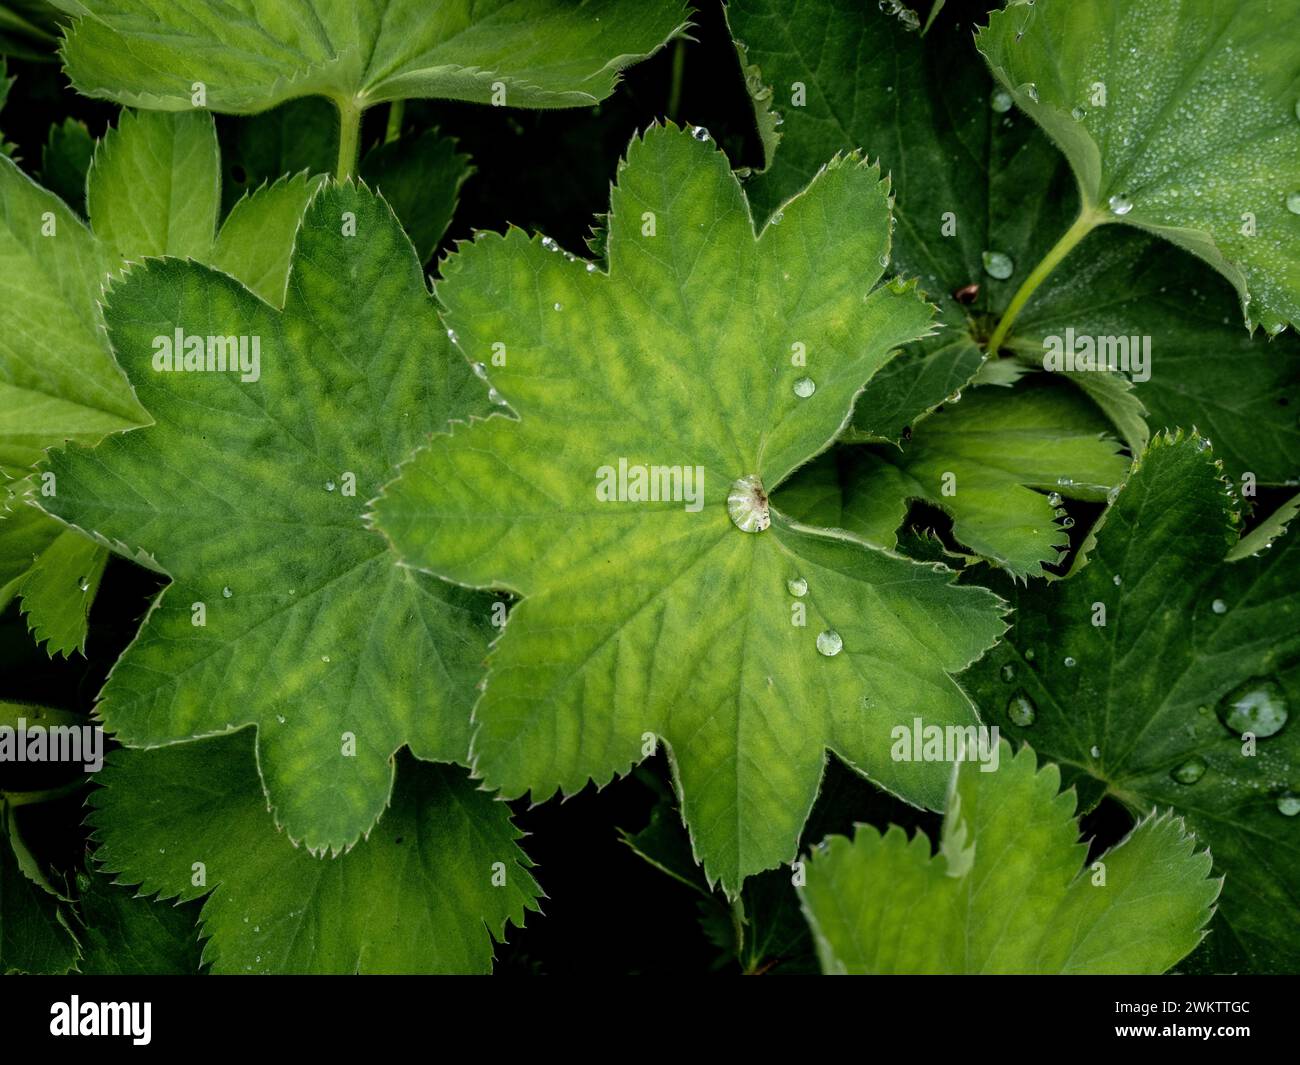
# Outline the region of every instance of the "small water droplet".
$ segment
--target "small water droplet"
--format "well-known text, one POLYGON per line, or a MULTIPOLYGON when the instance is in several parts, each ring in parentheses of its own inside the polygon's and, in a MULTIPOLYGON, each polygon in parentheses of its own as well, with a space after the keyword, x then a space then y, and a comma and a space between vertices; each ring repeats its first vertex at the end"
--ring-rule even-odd
POLYGON ((1023 656, 1026 661, 1033 661, 1035 657, 1035 653, 1032 648, 1028 648, 1024 651, 1023 656))
POLYGON ((586 265, 586 270, 588 273, 592 273, 596 272, 597 268, 597 264, 593 262, 588 262, 586 265))
POLYGON ((558 242, 548 236, 543 236, 541 240, 541 246, 546 250, 554 252, 559 250, 558 242))
POLYGON ((1011 663, 1007 663, 1002 666, 1000 672, 1001 677, 1004 682, 1010 682, 1016 677, 1016 669, 1015 665, 1011 663))
POLYGON ((1283 815, 1289 817, 1293 817, 1300 813, 1300 797, 1289 791, 1285 791, 1277 797, 1276 804, 1278 811, 1283 815))
POLYGON ((1086 111, 1082 108, 1077 106, 1072 109, 1071 114, 1072 118, 1076 121, 1082 121, 1086 116, 1086 111))
POLYGON ((1286 206, 1289 211, 1296 214, 1300 214, 1300 190, 1288 194, 1286 198, 1286 206))
POLYGON ((808 584, 805 578, 798 577, 787 580, 787 587, 790 595, 800 598, 807 594, 808 588, 808 584))
POLYGON ((1215 599, 1210 607, 1215 614, 1221 615, 1227 612, 1227 606, 1224 600, 1220 599, 1215 599))
POLYGON ((1036 719, 1037 707, 1033 701, 1022 689, 1013 694, 1007 704, 1006 709, 1007 716, 1012 723, 1020 727, 1030 727, 1036 719))
POLYGON ((453 344, 458 342, 458 335, 455 330, 449 328, 446 332, 448 338, 453 344))
POLYGON ((1063 498, 1058 492, 1050 492, 1047 498, 1050 506, 1054 508, 1062 506, 1063 498))
POLYGON ((728 513, 735 526, 744 532, 757 533, 766 530, 771 523, 768 499, 760 478, 756 475, 748 475, 733 482, 728 495, 727 504, 728 513))
POLYGON ((1014 264, 1012 259, 1004 253, 995 251, 985 251, 982 255, 982 261, 985 271, 992 277, 999 280, 1004 280, 1010 277, 1014 271, 1014 264))
POLYGON ((1114 194, 1108 200, 1108 206, 1110 211, 1117 216, 1124 216, 1131 212, 1133 205, 1132 200, 1121 194, 1114 194))
POLYGON ((1060 519, 1059 524, 1062 529, 1071 529, 1075 524, 1075 519, 1067 514, 1060 519))
POLYGON ((276 717, 278 723, 283 725, 286 721, 286 717, 283 715, 277 714, 276 717))
POLYGON ((1115 574, 1112 579, 1114 585, 1118 586, 1122 585, 1122 576, 1118 574, 1115 574))
POLYGON ((321 661, 328 664, 331 660, 329 655, 321 655, 321 661))
POLYGON ((89 581, 84 576, 78 579, 78 588, 84 593, 89 591, 89 581))
POLYGON ((998 89, 993 92, 990 101, 990 106, 995 112, 1004 113, 1011 109, 1013 101, 1011 94, 1003 89, 998 89))
POLYGON ((1073 668, 1077 664, 1076 659, 1071 656, 1067 656, 1063 659, 1064 665, 1068 668, 1073 668))
POLYGON ((557 301, 553 305, 553 309, 558 312, 563 310, 563 304, 557 301))
POLYGON ((962 392, 958 390, 945 398, 944 403, 948 405, 959 403, 962 398, 962 392))
POLYGON ((888 253, 878 256, 878 264, 883 268, 888 267, 890 260, 888 253))
POLYGON ((1101 755, 1100 746, 1094 745, 1090 749, 1090 756, 1094 759, 1099 759, 1101 755))
POLYGON ((816 389, 815 383, 810 377, 804 376, 795 381, 793 387, 794 394, 800 398, 807 398, 813 395, 816 389))
POLYGON ((783 220, 784 216, 783 212, 777 212, 770 217, 770 224, 775 225, 779 224, 783 220))
POLYGON ((1173 770, 1170 775, 1178 783, 1188 785, 1196 783, 1204 774, 1207 768, 1207 764, 1201 756, 1196 755, 1184 762, 1173 770))
POLYGON ((1253 677, 1226 694, 1217 707, 1218 716, 1225 726, 1239 735, 1248 731, 1262 739, 1273 735, 1280 731, 1287 722, 1289 711, 1285 695, 1276 681, 1253 677))
POLYGON ((839 634, 835 630, 829 629, 820 633, 816 639, 816 648, 823 656, 832 657, 836 655, 842 650, 843 642, 839 634))
POLYGON ((482 362, 475 362, 471 364, 472 371, 481 379, 487 380, 487 372, 485 364, 482 362))
POLYGON ((710 136, 709 132, 705 127, 699 126, 690 127, 690 134, 696 140, 702 142, 706 142, 710 140, 710 136))
POLYGON ((324 485, 326 492, 333 492, 337 486, 333 480, 327 480, 324 485))
POLYGON ((233 593, 231 589, 227 586, 222 588, 222 596, 225 598, 231 598, 233 593))
POLYGON ((489 401, 497 405, 506 405, 506 400, 495 387, 490 387, 488 394, 489 401))
POLYGON ((1031 101, 1038 103, 1039 101, 1039 94, 1036 86, 1037 85, 1031 82, 1024 87, 1024 91, 1031 101))

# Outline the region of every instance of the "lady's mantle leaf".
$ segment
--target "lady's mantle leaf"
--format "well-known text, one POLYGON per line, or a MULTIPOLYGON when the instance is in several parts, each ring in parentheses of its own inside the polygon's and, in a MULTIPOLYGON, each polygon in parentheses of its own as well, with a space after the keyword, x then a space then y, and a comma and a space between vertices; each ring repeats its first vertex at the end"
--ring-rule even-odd
POLYGON ((1289 534, 1259 557, 1223 562, 1235 535, 1232 501, 1205 441, 1159 436, 1103 518, 1085 567, 1068 580, 1018 590, 1002 580, 993 585, 1015 604, 1014 626, 1001 646, 967 676, 986 717, 1058 762, 1085 795, 1104 790, 1141 817, 1155 805, 1174 807, 1213 852, 1217 870, 1227 876, 1223 899, 1203 953, 1220 970, 1294 969, 1300 948, 1300 732, 1294 719, 1300 701, 1300 548, 1289 534))
POLYGON ((1034 752, 1025 746, 1013 757, 1010 745, 1000 740, 996 771, 983 772, 988 763, 965 761, 955 773, 938 855, 931 856, 930 841, 919 831, 909 842, 903 830, 892 825, 883 836, 872 826, 860 825, 854 839, 832 836, 825 850, 814 850, 801 894, 825 973, 840 974, 939 973, 1099 974, 1164 972, 1193 949, 1203 936, 1222 882, 1209 879, 1210 853, 1194 851, 1196 841, 1173 814, 1146 817, 1123 841, 1085 868, 1086 844, 1080 843, 1073 792, 1058 793, 1060 775, 1054 764, 1037 771, 1034 752))
POLYGON ((103 873, 78 874, 78 906, 82 952, 76 971, 88 975, 196 975, 202 967, 198 937, 198 903, 179 905, 149 900, 122 886, 114 886, 103 873))
POLYGON ((976 40, 998 78, 1062 149, 1074 169, 1085 205, 1109 210, 1115 218, 1166 237, 1206 260, 1236 286, 1248 318, 1272 331, 1300 323, 1300 187, 1294 167, 1300 152, 1300 115, 1297 111, 1297 75, 1300 71, 1296 10, 1292 0, 1170 0, 1166 2, 1117 4, 1110 0, 1041 0, 1036 4, 994 12, 976 40))
POLYGON ((8 836, 14 829, 12 823, 13 811, 0 801, 0 973, 58 974, 67 972, 78 958, 78 945, 70 929, 58 899, 45 887, 31 879, 22 866, 8 836))
POLYGON ((97 450, 73 449, 49 457, 59 493, 40 502, 51 512, 102 540, 148 556, 173 579, 109 678, 97 710, 109 728, 129 745, 157 745, 257 723, 259 763, 268 795, 289 835, 315 849, 348 847, 376 821, 390 797, 394 751, 405 742, 421 757, 454 760, 466 757, 470 700, 486 645, 490 604, 483 598, 396 566, 381 537, 360 523, 366 503, 399 460, 430 432, 475 408, 481 386, 446 342, 412 247, 385 204, 364 188, 326 186, 310 204, 298 234, 283 313, 262 301, 227 275, 192 262, 150 260, 110 290, 105 314, 113 346, 155 424, 108 439, 97 450), (160 371, 159 350, 179 334, 195 339, 209 359, 228 340, 245 354, 238 370, 160 371))
POLYGON ((62 53, 75 88, 85 94, 154 109, 189 110, 197 82, 203 84, 206 106, 218 112, 253 113, 303 95, 325 95, 358 107, 409 97, 437 97, 522 107, 588 106, 611 95, 622 69, 653 52, 684 28, 686 10, 681 0, 582 0, 489 0, 470 4, 461 0, 431 6, 418 0, 356 0, 347 4, 312 0, 289 8, 276 4, 252 4, 241 9, 219 0, 172 0, 160 8, 147 0, 56 0, 58 6, 80 17, 68 31, 62 53))
POLYGON ((118 883, 140 884, 140 893, 185 901, 206 897, 199 924, 206 941, 202 957, 215 973, 466 973, 490 971, 493 941, 503 939, 507 923, 519 926, 540 895, 506 806, 472 787, 460 768, 430 765, 402 755, 391 808, 368 838, 342 857, 323 860, 295 847, 276 829, 260 797, 251 734, 243 733, 148 752, 122 751, 110 755, 91 800, 96 856, 118 883))
POLYGON ((843 528, 875 544, 892 548, 911 499, 922 499, 951 513, 955 539, 1019 578, 1043 575, 1043 563, 1054 563, 1070 543, 1065 528, 1057 524, 1061 497, 1099 501, 1122 480, 1128 466, 1100 413, 1073 390, 1054 388, 1042 380, 1023 383, 1012 392, 998 387, 975 388, 921 424, 901 449, 888 446, 839 445, 798 473, 783 499, 799 491, 799 500, 786 506, 802 520, 825 527, 843 528))
POLYGON ((484 364, 520 420, 500 416, 431 440, 376 506, 379 523, 409 564, 476 587, 506 587, 524 594, 492 659, 489 684, 476 709, 475 766, 491 785, 539 799, 626 771, 662 738, 670 745, 687 823, 707 874, 734 895, 745 876, 792 858, 829 747, 884 786, 924 805, 943 802, 946 766, 894 764, 887 753, 891 726, 916 714, 940 723, 974 721, 968 699, 947 675, 982 653, 1002 630, 999 601, 951 587, 949 572, 870 549, 854 537, 801 527, 768 504, 768 493, 838 434, 859 390, 896 347, 927 332, 933 310, 903 284, 873 289, 889 239, 886 184, 856 157, 836 159, 756 240, 747 202, 722 153, 683 131, 658 127, 632 143, 611 198, 607 275, 517 231, 483 237, 446 261, 437 291, 464 351, 484 364), (619 473, 661 466, 678 488, 641 497, 619 473))

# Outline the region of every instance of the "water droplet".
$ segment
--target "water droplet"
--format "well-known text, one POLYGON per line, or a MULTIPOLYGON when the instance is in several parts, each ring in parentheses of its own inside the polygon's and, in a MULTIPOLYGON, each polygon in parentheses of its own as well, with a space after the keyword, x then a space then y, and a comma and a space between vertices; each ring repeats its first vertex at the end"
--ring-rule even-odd
POLYGON ((1004 113, 1011 109, 1013 101, 1010 93, 1003 89, 998 89, 993 92, 990 101, 990 106, 995 112, 1004 113))
POLYGON ((324 485, 326 492, 333 492, 337 486, 333 480, 327 480, 324 485))
POLYGON ((1111 212, 1117 216, 1124 216, 1131 212, 1133 205, 1132 200, 1121 194, 1114 194, 1108 200, 1108 206, 1111 212))
POLYGON ((783 212, 777 212, 770 217, 770 224, 775 225, 779 224, 784 218, 783 212))
POLYGON ((494 386, 493 387, 489 389, 488 395, 489 401, 497 405, 506 405, 506 400, 494 386))
POLYGON ((1011 663, 1007 663, 1002 666, 1000 672, 1003 681, 1008 683, 1012 681, 1016 675, 1016 669, 1015 665, 1011 663))
POLYGON ((795 381, 793 387, 794 394, 800 398, 807 398, 813 395, 816 389, 815 383, 810 377, 804 376, 795 381))
POLYGON ((1012 723, 1020 727, 1030 727, 1036 719, 1037 707, 1033 701, 1022 689, 1013 694, 1006 706, 1006 712, 1009 719, 1012 723))
POLYGON ((586 271, 589 273, 594 273, 597 269, 597 264, 593 262, 588 262, 586 265, 586 271))
POLYGON ((1217 708, 1218 716, 1224 725, 1239 735, 1248 731, 1260 739, 1272 736, 1282 729, 1288 718, 1288 707, 1284 693, 1276 682, 1260 678, 1252 678, 1231 691, 1222 699, 1217 708))
POLYGON ((890 260, 889 254, 883 254, 878 257, 878 262, 881 267, 884 268, 888 267, 890 260))
POLYGON ((1215 599, 1212 604, 1211 608, 1214 613, 1220 615, 1224 614, 1227 610, 1227 606, 1224 600, 1220 599, 1215 599))
POLYGON ((1058 492, 1050 492, 1047 498, 1049 505, 1054 508, 1062 506, 1063 498, 1058 492))
POLYGON ((835 630, 829 629, 820 633, 816 639, 816 648, 823 656, 832 657, 836 655, 842 650, 843 642, 839 634, 835 630))
POLYGON ((458 335, 455 330, 449 328, 446 332, 448 338, 453 344, 458 342, 458 335))
POLYGON ((1026 661, 1033 661, 1035 657, 1035 653, 1032 648, 1028 648, 1024 651, 1023 656, 1026 661))
POLYGON ((768 498, 758 475, 750 475, 736 480, 731 486, 727 500, 727 509, 733 524, 743 532, 756 533, 766 530, 771 524, 768 498))
POLYGON ((1122 585, 1122 576, 1118 574, 1115 574, 1112 579, 1114 585, 1118 586, 1122 585))
POLYGON ((1293 213, 1300 214, 1300 191, 1293 191, 1287 195, 1286 200, 1287 209, 1293 213))
POLYGON ((982 261, 985 271, 995 279, 1004 280, 1010 277, 1014 271, 1014 264, 1011 258, 1004 253, 995 251, 985 251, 982 255, 982 261))
POLYGON ((1276 804, 1278 811, 1283 815, 1289 817, 1293 817, 1300 813, 1300 797, 1289 791, 1285 791, 1277 797, 1276 804))
POLYGON ((78 579, 78 589, 84 593, 89 591, 89 581, 84 576, 78 579))
POLYGON ((1039 101, 1039 94, 1035 83, 1031 83, 1025 84, 1024 91, 1031 101, 1038 103, 1039 101))
POLYGON ((1086 117, 1086 113, 1084 109, 1076 106, 1072 109, 1071 114, 1072 118, 1076 121, 1081 121, 1086 117))
POLYGON ((482 362, 475 362, 471 364, 473 372, 481 379, 486 380, 487 376, 486 365, 482 362))
POLYGON ((558 242, 548 236, 544 236, 541 240, 541 246, 546 250, 554 252, 559 250, 558 242))
POLYGON ((231 589, 227 586, 222 588, 222 596, 225 598, 231 598, 233 593, 231 589))
POLYGON ((706 142, 710 140, 710 136, 709 132, 705 127, 699 126, 690 127, 690 134, 696 140, 702 142, 706 142))
POLYGON ((1063 661, 1065 666, 1068 668, 1073 668, 1077 664, 1076 659, 1071 656, 1066 656, 1063 661))
POLYGON ((1202 757, 1196 755, 1184 762, 1173 770, 1170 775, 1178 783, 1188 785, 1196 783, 1204 774, 1208 765, 1202 757))
POLYGON ((808 584, 805 578, 798 577, 787 580, 787 587, 790 595, 800 598, 807 594, 808 588, 808 584))
POLYGON ((563 304, 557 301, 553 304, 553 309, 558 312, 563 310, 563 304))
POLYGON ((1099 759, 1101 755, 1100 746, 1094 745, 1090 749, 1090 756, 1094 759, 1099 759))
POLYGON ((1075 519, 1068 515, 1068 514, 1061 518, 1059 524, 1062 529, 1071 529, 1075 524, 1075 519))
POLYGON ((959 403, 962 398, 962 393, 959 389, 944 399, 944 403, 949 405, 959 403))
POLYGON ((277 714, 276 717, 278 723, 283 725, 286 721, 286 717, 283 715, 277 714))
POLYGON ((328 664, 331 660, 329 655, 321 655, 321 662, 328 664))

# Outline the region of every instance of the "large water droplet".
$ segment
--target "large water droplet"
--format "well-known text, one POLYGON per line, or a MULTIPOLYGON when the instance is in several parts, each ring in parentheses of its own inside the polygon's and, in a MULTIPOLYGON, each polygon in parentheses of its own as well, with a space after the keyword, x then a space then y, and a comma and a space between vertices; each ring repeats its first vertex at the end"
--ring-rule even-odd
POLYGON ((835 630, 829 629, 820 633, 816 639, 816 648, 823 656, 832 657, 836 655, 842 650, 843 642, 839 634, 835 630))
POLYGON ((1050 492, 1047 498, 1050 506, 1054 508, 1059 507, 1063 504, 1063 498, 1058 492, 1050 492))
POLYGON ((1287 209, 1293 213, 1300 214, 1300 190, 1291 192, 1286 196, 1286 203, 1287 209))
POLYGON ((1001 667, 1000 674, 1004 682, 1010 682, 1016 677, 1016 669, 1015 665, 1011 663, 1007 663, 1001 667))
POLYGON ((1207 764, 1201 756, 1197 755, 1192 757, 1171 771, 1171 777, 1180 784, 1189 785, 1196 783, 1204 774, 1207 768, 1207 764))
POLYGON ((758 475, 749 475, 733 482, 727 498, 727 507, 730 518, 741 531, 749 533, 757 533, 767 529, 771 522, 768 498, 758 475))
POLYGON ((1001 113, 1005 113, 1012 107, 1013 101, 1011 94, 1003 89, 998 89, 993 92, 990 101, 990 106, 996 112, 1001 113))
POLYGON ((1300 813, 1300 797, 1290 791, 1286 791, 1279 795, 1276 800, 1276 805, 1279 812, 1285 816, 1289 817, 1293 817, 1300 813))
POLYGON ((708 129, 702 126, 695 126, 690 128, 690 134, 696 140, 702 142, 706 142, 710 140, 710 135, 708 129))
POLYGON ((813 395, 816 390, 816 386, 814 381, 810 377, 804 376, 795 381, 793 387, 794 394, 800 398, 807 398, 813 395))
POLYGON ((991 277, 1001 280, 1009 278, 1014 271, 1014 264, 1011 258, 1002 252, 992 251, 985 251, 982 255, 982 261, 984 269, 991 277))
POLYGON ((1110 197, 1108 201, 1108 206, 1110 211, 1117 216, 1123 216, 1129 214, 1133 208, 1133 203, 1129 198, 1121 194, 1115 194, 1110 197))
POLYGON ((1266 738, 1279 732, 1287 722, 1289 712, 1285 694, 1276 682, 1260 678, 1252 678, 1225 695, 1216 709, 1219 717, 1224 725, 1239 735, 1249 731, 1259 738, 1266 738))
POLYGON ((800 598, 807 594, 808 588, 808 584, 805 578, 798 577, 787 580, 787 587, 790 595, 800 598))
POLYGON ((1009 719, 1012 723, 1020 727, 1030 727, 1036 719, 1037 707, 1033 701, 1022 689, 1013 694, 1006 706, 1006 712, 1009 719))
POLYGON ((541 246, 546 250, 554 252, 559 250, 559 245, 554 239, 548 236, 543 236, 541 240, 541 246))

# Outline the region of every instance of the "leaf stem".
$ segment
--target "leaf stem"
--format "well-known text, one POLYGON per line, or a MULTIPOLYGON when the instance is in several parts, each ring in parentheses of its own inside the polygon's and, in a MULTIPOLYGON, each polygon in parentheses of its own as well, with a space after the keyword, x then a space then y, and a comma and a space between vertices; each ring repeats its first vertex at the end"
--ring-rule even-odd
POLYGON ((1110 213, 1085 204, 1076 220, 1025 279, 1016 292, 988 341, 987 350, 992 354, 997 354, 1018 314, 1044 280, 1081 240, 1099 225, 1110 221, 1110 213))
POLYGON ((338 108, 340 121, 339 146, 336 179, 341 183, 354 176, 357 164, 361 116, 362 112, 354 100, 336 97, 335 101, 338 108))
POLYGON ((32 791, 8 791, 0 792, 0 801, 10 808, 53 801, 73 794, 84 786, 89 780, 85 777, 81 777, 54 788, 32 791))
POLYGON ((385 139, 385 143, 390 143, 400 138, 404 114, 405 99, 397 99, 390 102, 385 139))
POLYGON ((671 88, 665 117, 672 121, 676 121, 680 107, 684 77, 685 49, 686 41, 679 37, 675 44, 671 76, 671 88))
POLYGON ((743 897, 739 894, 732 901, 730 909, 734 935, 737 960, 744 969, 743 955, 745 918, 743 897))

